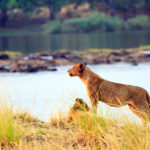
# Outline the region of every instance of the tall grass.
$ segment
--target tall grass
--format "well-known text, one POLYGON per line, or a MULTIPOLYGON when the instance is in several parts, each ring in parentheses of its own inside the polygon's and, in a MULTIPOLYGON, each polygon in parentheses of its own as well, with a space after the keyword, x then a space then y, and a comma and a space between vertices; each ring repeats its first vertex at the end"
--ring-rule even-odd
POLYGON ((18 142, 22 132, 21 131, 20 127, 19 126, 15 120, 14 119, 12 107, 7 105, 5 101, 0 100, 0 141, 1 145, 4 144, 8 145, 11 144, 15 144, 13 143, 18 142))
POLYGON ((0 117, 0 141, 1 145, 5 145, 5 149, 17 149, 22 150, 26 149, 31 150, 50 150, 48 149, 57 150, 57 149, 64 150, 68 149, 71 150, 77 149, 84 150, 99 150, 97 149, 104 150, 150 150, 150 130, 149 125, 145 126, 141 126, 134 123, 129 122, 126 118, 122 118, 119 122, 109 118, 109 116, 103 116, 102 114, 96 115, 87 112, 81 111, 75 114, 73 121, 69 122, 67 116, 61 113, 55 117, 51 117, 50 122, 48 123, 43 122, 33 117, 28 113, 20 113, 14 114, 11 105, 9 108, 7 104, 1 102, 0 117))
POLYGON ((93 150, 102 149, 126 150, 137 150, 135 149, 142 150, 149 150, 150 148, 150 144, 149 140, 150 136, 150 128, 147 126, 141 126, 134 123, 129 122, 127 119, 123 119, 119 121, 122 123, 118 123, 117 121, 109 119, 103 116, 99 117, 88 113, 80 113, 76 118, 75 122, 80 125, 80 127, 78 131, 79 135, 78 134, 79 141, 86 144, 87 149, 95 149, 93 150))

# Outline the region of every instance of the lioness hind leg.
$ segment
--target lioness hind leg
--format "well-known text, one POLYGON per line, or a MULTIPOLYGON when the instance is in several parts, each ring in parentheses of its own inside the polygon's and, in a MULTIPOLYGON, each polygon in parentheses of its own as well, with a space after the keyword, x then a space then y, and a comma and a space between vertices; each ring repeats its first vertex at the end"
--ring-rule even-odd
POLYGON ((150 121, 150 111, 148 106, 146 105, 142 105, 144 106, 138 105, 134 106, 130 104, 128 104, 129 107, 132 112, 140 118, 143 124, 144 124, 148 121, 150 121))

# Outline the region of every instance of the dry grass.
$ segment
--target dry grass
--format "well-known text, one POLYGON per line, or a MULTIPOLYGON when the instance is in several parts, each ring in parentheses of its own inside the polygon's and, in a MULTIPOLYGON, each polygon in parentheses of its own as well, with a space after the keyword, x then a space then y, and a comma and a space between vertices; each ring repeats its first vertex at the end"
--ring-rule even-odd
POLYGON ((50 121, 47 123, 39 120, 33 116, 28 113, 17 112, 17 113, 13 111, 12 107, 5 103, 1 102, 0 117, 0 149, 4 149, 9 150, 9 149, 20 150, 77 150, 136 150, 150 150, 150 130, 149 126, 140 126, 134 123, 129 122, 127 119, 122 119, 119 124, 116 120, 109 119, 109 116, 97 115, 99 116, 86 112, 82 112, 80 111, 75 114, 73 121, 68 121, 68 116, 64 116, 62 112, 59 115, 51 117, 50 121))

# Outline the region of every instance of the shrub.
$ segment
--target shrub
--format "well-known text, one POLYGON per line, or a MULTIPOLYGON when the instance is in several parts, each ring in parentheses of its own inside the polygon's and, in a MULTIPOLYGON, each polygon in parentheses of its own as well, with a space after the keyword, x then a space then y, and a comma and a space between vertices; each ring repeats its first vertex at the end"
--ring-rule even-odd
POLYGON ((120 30, 123 24, 123 20, 118 17, 108 17, 108 19, 106 21, 106 30, 109 31, 113 31, 120 30))
POLYGON ((58 21, 48 21, 44 26, 44 31, 46 32, 53 33, 57 33, 61 32, 61 22, 57 20, 58 21))
POLYGON ((150 21, 148 16, 143 15, 139 15, 133 18, 131 18, 126 21, 116 16, 117 17, 112 17, 102 13, 94 12, 89 16, 87 17, 74 18, 65 20, 62 24, 59 20, 55 21, 50 21, 45 24, 45 29, 44 31, 52 33, 69 32, 82 32, 101 31, 109 31, 126 30, 136 30, 149 29, 150 27, 150 21))
POLYGON ((89 31, 91 27, 90 22, 90 18, 86 17, 88 18, 81 18, 69 19, 64 22, 64 24, 69 26, 73 28, 73 31, 79 31, 80 32, 89 31))
POLYGON ((111 17, 103 14, 99 14, 98 13, 94 14, 90 16, 85 18, 81 18, 69 19, 65 21, 65 24, 71 26, 75 28, 74 32, 75 31, 84 32, 96 30, 103 31, 114 31, 121 28, 123 22, 122 19, 121 19, 117 17, 111 17))
POLYGON ((146 29, 150 28, 150 24, 149 17, 144 15, 139 15, 133 18, 131 18, 126 21, 124 25, 124 28, 127 30, 139 30, 146 29))

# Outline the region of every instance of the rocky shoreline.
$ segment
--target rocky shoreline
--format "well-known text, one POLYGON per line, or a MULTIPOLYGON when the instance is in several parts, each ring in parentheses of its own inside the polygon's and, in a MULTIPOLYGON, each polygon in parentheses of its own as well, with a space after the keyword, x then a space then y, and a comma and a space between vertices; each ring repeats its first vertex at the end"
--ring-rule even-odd
POLYGON ((118 62, 125 62, 130 63, 134 65, 138 65, 138 63, 145 62, 149 62, 150 60, 150 51, 149 49, 145 49, 135 48, 135 49, 115 50, 101 49, 103 50, 96 50, 96 49, 84 51, 66 51, 48 52, 44 52, 27 55, 21 54, 17 54, 11 58, 12 57, 8 55, 10 54, 2 53, 0 55, 0 72, 23 72, 30 73, 28 72, 48 71, 57 71, 57 66, 71 65, 82 62, 86 64, 110 64, 118 62))

